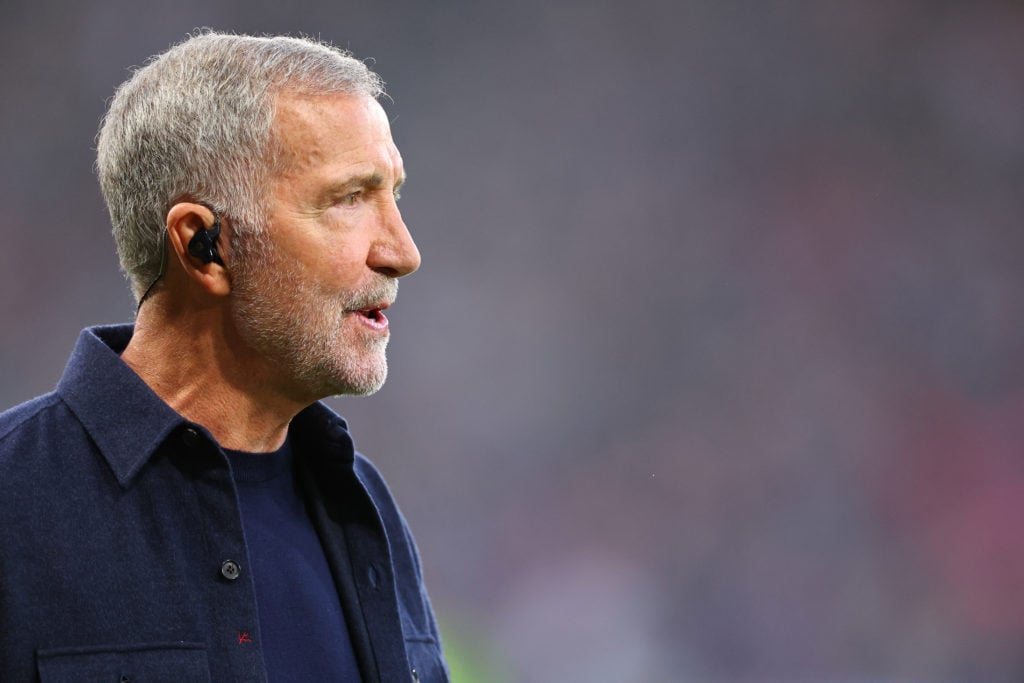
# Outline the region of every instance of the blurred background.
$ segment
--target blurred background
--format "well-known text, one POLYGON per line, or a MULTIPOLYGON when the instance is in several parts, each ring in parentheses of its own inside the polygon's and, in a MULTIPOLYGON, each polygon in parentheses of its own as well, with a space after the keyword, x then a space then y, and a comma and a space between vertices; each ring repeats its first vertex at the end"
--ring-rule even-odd
POLYGON ((1024 7, 1021 3, 878 0, 773 3, 579 0, 391 2, 180 0, 175 2, 0 0, 0 322, 0 405, 6 407, 52 389, 82 326, 132 319, 134 306, 119 269, 94 171, 94 137, 108 97, 130 71, 197 28, 318 35, 375 62, 394 100, 386 106, 410 177, 401 205, 425 262, 405 283, 392 317, 391 378, 378 396, 330 401, 351 421, 358 446, 383 469, 415 531, 458 683, 897 682, 1024 680, 1024 143, 1024 7))

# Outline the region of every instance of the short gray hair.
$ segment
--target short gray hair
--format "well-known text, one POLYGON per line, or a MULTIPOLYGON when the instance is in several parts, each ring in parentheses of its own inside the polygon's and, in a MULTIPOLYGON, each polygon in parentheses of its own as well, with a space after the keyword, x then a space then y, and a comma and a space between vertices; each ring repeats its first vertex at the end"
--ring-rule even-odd
POLYGON ((110 216, 121 266, 137 299, 160 276, 163 230, 168 209, 182 199, 206 203, 217 212, 230 215, 240 230, 261 231, 266 213, 263 195, 281 157, 271 136, 277 97, 283 91, 303 95, 344 93, 378 98, 385 93, 381 78, 347 52, 315 39, 287 37, 257 37, 201 31, 152 59, 116 90, 98 134, 97 173, 110 216))

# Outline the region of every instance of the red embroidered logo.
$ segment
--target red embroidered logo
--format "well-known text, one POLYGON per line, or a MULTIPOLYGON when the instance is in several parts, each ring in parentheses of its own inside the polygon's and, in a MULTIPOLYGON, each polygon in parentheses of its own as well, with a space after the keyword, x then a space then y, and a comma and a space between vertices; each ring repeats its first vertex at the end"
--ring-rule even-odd
POLYGON ((248 632, 242 631, 238 631, 238 644, 252 643, 253 642, 248 632))

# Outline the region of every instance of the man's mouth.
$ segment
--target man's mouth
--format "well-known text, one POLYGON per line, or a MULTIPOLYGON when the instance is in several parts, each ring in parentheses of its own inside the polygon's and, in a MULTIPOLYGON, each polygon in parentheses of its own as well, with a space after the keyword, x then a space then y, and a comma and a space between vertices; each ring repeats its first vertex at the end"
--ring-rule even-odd
POLYGON ((388 326, 388 320, 383 311, 391 305, 385 301, 384 303, 376 304, 353 311, 360 317, 372 328, 378 330, 386 330, 388 326))

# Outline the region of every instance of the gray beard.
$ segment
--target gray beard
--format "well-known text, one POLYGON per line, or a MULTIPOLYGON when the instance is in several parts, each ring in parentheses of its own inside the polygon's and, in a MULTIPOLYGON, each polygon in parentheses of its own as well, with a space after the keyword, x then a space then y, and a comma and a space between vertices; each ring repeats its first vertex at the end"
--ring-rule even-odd
POLYGON ((237 251, 232 277, 235 323, 245 342, 268 359, 297 393, 317 399, 335 395, 370 395, 379 390, 387 378, 386 348, 388 337, 359 335, 360 330, 347 330, 357 335, 356 339, 345 339, 346 311, 358 310, 383 299, 390 300, 397 294, 398 280, 381 276, 369 286, 340 297, 322 292, 290 262, 278 262, 268 240, 250 234, 238 242, 260 242, 260 254, 237 251))

